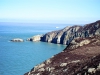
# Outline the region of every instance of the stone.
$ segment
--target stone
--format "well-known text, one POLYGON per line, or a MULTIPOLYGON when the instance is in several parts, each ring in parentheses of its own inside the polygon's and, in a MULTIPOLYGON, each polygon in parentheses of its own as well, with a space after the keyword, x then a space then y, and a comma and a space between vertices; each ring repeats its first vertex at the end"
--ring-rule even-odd
POLYGON ((75 60, 70 63, 77 63, 81 61, 79 60, 75 60))
POLYGON ((80 42, 79 45, 82 46, 90 43, 90 41, 88 40, 84 40, 80 42))
POLYGON ((51 60, 49 58, 46 62, 46 64, 52 63, 51 62, 51 60))
POLYGON ((60 66, 62 67, 67 66, 67 63, 61 63, 60 66))
POLYGON ((40 64, 34 67, 34 70, 36 70, 41 68, 45 66, 45 64, 43 63, 41 64, 40 64))
POLYGON ((51 71, 55 69, 54 67, 47 67, 46 69, 47 71, 51 71))
POLYGON ((89 68, 88 71, 88 73, 93 74, 97 71, 96 70, 95 68, 89 68))
POLYGON ((44 68, 40 68, 40 69, 37 70, 39 71, 45 71, 45 69, 44 68))
POLYGON ((97 67, 97 71, 100 71, 100 62, 99 65, 97 67))

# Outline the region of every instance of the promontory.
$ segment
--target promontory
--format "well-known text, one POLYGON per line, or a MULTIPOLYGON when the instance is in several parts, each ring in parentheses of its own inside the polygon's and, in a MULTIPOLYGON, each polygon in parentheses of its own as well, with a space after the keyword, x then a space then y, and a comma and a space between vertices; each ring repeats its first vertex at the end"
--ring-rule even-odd
POLYGON ((64 29, 56 31, 54 31, 47 33, 40 37, 40 41, 55 43, 64 44, 68 46, 61 52, 53 56, 49 59, 44 61, 44 62, 33 67, 30 72, 25 73, 24 75, 100 75, 100 20, 98 21, 97 21, 93 23, 87 24, 83 26, 79 26, 77 25, 69 27, 65 27, 64 29))

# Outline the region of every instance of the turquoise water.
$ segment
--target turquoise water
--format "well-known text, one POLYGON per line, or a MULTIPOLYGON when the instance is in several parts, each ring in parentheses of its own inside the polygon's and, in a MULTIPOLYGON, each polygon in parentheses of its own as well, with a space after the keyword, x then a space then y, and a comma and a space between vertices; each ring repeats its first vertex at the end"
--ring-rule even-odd
POLYGON ((27 72, 31 70, 34 66, 40 63, 49 58, 55 54, 56 54, 62 51, 66 46, 57 44, 42 42, 31 42, 27 41, 23 42, 10 42, 9 40, 13 39, 14 38, 21 38, 25 40, 30 37, 34 35, 41 34, 45 34, 43 33, 49 32, 53 30, 58 30, 54 27, 59 26, 60 28, 58 29, 65 27, 65 25, 61 25, 53 24, 54 25, 48 24, 23 24, 15 23, 17 24, 13 23, 0 23, 0 75, 22 75, 27 72))

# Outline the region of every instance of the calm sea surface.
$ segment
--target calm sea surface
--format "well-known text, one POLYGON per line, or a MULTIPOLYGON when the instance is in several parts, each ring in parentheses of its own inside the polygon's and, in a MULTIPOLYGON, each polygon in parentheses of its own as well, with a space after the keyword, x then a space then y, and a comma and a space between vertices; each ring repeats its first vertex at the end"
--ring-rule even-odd
POLYGON ((34 66, 40 63, 54 55, 62 51, 66 46, 57 44, 42 42, 31 42, 27 41, 23 42, 10 42, 9 40, 13 39, 14 38, 21 38, 25 40, 28 38, 33 36, 34 35, 40 34, 44 34, 51 31, 60 29, 65 27, 67 25, 55 24, 30 24, 26 23, 28 24, 16 23, 0 23, 0 75, 22 75, 27 72, 31 70, 34 66), (56 28, 56 26, 58 27, 60 28, 56 28))

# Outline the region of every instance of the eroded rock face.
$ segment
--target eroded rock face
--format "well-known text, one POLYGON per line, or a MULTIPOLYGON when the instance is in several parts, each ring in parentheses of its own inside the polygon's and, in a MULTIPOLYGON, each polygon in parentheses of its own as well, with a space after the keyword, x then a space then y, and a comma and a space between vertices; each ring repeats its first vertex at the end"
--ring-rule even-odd
POLYGON ((80 26, 75 26, 71 27, 65 27, 64 29, 56 31, 50 32, 46 34, 42 37, 41 36, 41 41, 48 42, 61 44, 65 44, 65 45, 70 43, 74 37, 75 35, 76 37, 75 33, 82 27, 80 26))
POLYGON ((74 39, 74 43, 73 40, 69 45, 69 46, 65 48, 65 50, 58 54, 53 56, 53 57, 45 61, 39 65, 35 66, 31 71, 25 74, 26 75, 100 75, 100 36, 94 36, 92 37, 82 38, 78 38, 74 39))
POLYGON ((16 38, 9 41, 16 42, 24 42, 24 40, 19 38, 16 38))

